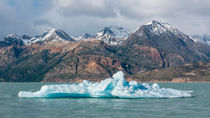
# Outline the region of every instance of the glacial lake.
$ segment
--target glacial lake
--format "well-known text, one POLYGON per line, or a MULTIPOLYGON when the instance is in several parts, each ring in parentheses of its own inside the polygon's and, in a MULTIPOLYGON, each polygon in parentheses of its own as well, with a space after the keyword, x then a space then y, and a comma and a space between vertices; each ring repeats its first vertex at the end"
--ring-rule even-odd
POLYGON ((43 98, 18 98, 18 92, 23 90, 26 91, 38 91, 42 85, 57 84, 61 83, 0 83, 0 118, 210 118, 210 83, 160 83, 161 87, 168 88, 183 90, 193 90, 193 98, 181 98, 159 99, 130 99, 96 98, 55 98, 51 99, 43 98))

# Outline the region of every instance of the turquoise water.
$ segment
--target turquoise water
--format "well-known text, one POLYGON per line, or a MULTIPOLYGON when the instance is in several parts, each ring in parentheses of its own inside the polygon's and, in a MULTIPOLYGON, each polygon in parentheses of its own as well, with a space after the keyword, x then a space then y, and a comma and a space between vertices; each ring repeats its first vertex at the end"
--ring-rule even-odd
POLYGON ((210 118, 210 83, 167 83, 159 84, 163 87, 184 90, 193 90, 193 98, 183 98, 161 99, 114 99, 106 98, 108 99, 86 98, 64 98, 54 99, 32 98, 18 98, 17 96, 18 92, 22 90, 27 91, 38 91, 42 85, 49 84, 51 83, 0 83, 0 118, 87 118, 128 118, 126 117, 135 118, 210 118))

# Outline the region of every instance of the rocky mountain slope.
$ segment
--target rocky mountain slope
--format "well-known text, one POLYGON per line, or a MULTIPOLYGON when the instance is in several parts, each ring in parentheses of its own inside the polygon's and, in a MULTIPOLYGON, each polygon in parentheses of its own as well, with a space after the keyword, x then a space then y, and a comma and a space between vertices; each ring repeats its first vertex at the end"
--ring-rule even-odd
MULTIPOLYGON (((4 38, 4 41, 0 41, 0 81, 13 82, 77 82, 86 79, 93 81, 97 81, 109 77, 117 71, 121 70, 125 72, 128 77, 136 78, 136 75, 149 72, 153 70, 161 69, 170 67, 176 69, 177 66, 192 63, 202 62, 206 63, 210 61, 210 46, 200 43, 195 42, 188 36, 166 23, 162 23, 155 21, 153 21, 148 24, 142 26, 135 32, 131 34, 125 39, 127 35, 123 30, 117 33, 117 31, 106 29, 106 28, 98 34, 94 36, 87 34, 82 36, 88 39, 78 40, 73 38, 61 30, 49 29, 40 36, 31 37, 26 35, 20 36, 13 34, 4 38), (122 41, 119 43, 111 43, 110 36, 122 41), (105 37, 108 36, 108 38, 97 39, 96 37, 105 37), (121 36, 115 34, 125 34, 121 36)), ((143 81, 140 77, 136 79, 143 81)), ((146 78, 146 80, 150 81, 146 78)))
POLYGON ((128 38, 124 43, 125 47, 129 48, 130 45, 132 47, 130 48, 136 47, 140 47, 145 46, 148 48, 152 49, 156 49, 159 54, 158 57, 162 59, 162 66, 165 67, 173 66, 177 65, 181 65, 181 64, 199 61, 205 60, 203 61, 209 61, 210 52, 209 51, 209 46, 200 43, 196 43, 188 36, 177 29, 173 27, 166 23, 161 23, 156 21, 152 21, 152 22, 146 25, 141 26, 135 33, 131 34, 128 38))
POLYGON ((187 64, 175 67, 171 67, 162 69, 157 69, 142 73, 137 74, 130 76, 129 80, 135 80, 139 82, 176 82, 178 83, 183 82, 181 83, 188 82, 210 82, 210 62, 206 63, 200 62, 196 63, 187 64))

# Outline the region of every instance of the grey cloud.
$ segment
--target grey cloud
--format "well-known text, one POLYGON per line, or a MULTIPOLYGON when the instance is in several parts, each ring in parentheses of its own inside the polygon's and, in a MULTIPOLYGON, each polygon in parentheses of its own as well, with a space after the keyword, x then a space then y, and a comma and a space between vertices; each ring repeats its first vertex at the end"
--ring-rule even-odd
POLYGON ((10 33, 24 34, 24 32, 26 32, 27 30, 27 32, 31 31, 28 24, 27 24, 23 22, 19 18, 15 13, 15 12, 12 8, 7 5, 6 5, 4 1, 0 1, 0 35, 4 36, 10 33), (24 29, 26 30, 21 30, 24 29))
POLYGON ((37 26, 45 25, 49 26, 53 26, 52 25, 47 19, 38 19, 34 21, 34 25, 37 26))
MULTIPOLYGON (((96 27, 101 26, 101 24, 109 24, 107 23, 124 26, 127 28, 134 29, 140 25, 154 19, 157 20, 162 20, 168 22, 172 25, 180 29, 186 33, 191 34, 195 32, 208 32, 206 27, 201 24, 210 24, 210 21, 205 21, 204 19, 208 18, 209 13, 210 9, 208 6, 210 2, 207 0, 184 0, 186 1, 180 0, 173 1, 165 0, 118 0, 98 0, 104 4, 99 7, 91 2, 95 0, 75 0, 69 4, 65 4, 64 6, 60 5, 60 6, 56 4, 57 8, 58 14, 63 16, 61 21, 70 21, 68 31, 75 32, 80 32, 83 30, 90 31, 90 26, 92 26, 92 30, 96 30, 95 26, 96 27), (84 27, 81 29, 71 31, 71 28, 76 26, 84 27), (193 27, 195 23, 199 27, 193 27), (85 22, 83 26, 79 26, 83 23, 81 22, 85 22), (199 19, 195 18, 199 16, 199 19)), ((64 26, 58 25, 62 28, 64 26)), ((59 21, 58 19, 54 24, 59 21)), ((73 28, 76 29, 78 28, 73 28)))
POLYGON ((69 17, 68 16, 74 17, 72 16, 86 16, 103 17, 115 17, 116 15, 114 8, 111 4, 113 4, 108 0, 75 0, 71 1, 71 4, 62 6, 61 7, 57 9, 57 14, 58 12, 61 15, 69 17), (99 4, 94 4, 98 2, 103 2, 99 4))
POLYGON ((18 1, 22 1, 22 5, 20 6, 19 6, 19 2, 17 6, 14 6, 13 4, 16 4, 17 1, 12 1, 13 2, 12 5, 9 4, 10 0, 1 0, 0 3, 0 35, 5 36, 11 33, 15 33, 21 35, 26 34, 31 35, 35 35, 38 33, 34 28, 33 24, 33 20, 34 16, 29 13, 32 13, 33 9, 30 8, 32 7, 26 7, 27 6, 33 2, 34 1, 30 0, 30 2, 25 1, 27 0, 18 0, 18 1), (23 9, 27 11, 28 12, 23 12, 22 13, 23 9), (21 7, 25 7, 25 8, 23 8, 21 7))
POLYGON ((27 0, 16 0, 19 1, 24 1, 22 2, 15 2, 20 8, 13 8, 13 6, 8 7, 7 3, 1 1, 8 1, 6 0, 1 0, 0 3, 0 32, 4 33, 9 32, 30 34, 40 33, 48 27, 53 27, 58 29, 62 29, 68 33, 74 35, 79 35, 86 32, 91 33, 95 33, 103 27, 107 25, 118 25, 133 30, 151 20, 161 20, 167 22, 173 26, 188 34, 199 33, 210 33, 210 21, 207 19, 210 19, 210 0, 44 0, 40 1, 32 0, 28 0, 31 2, 23 2, 27 0), (27 7, 21 8, 24 6, 29 6, 27 7))

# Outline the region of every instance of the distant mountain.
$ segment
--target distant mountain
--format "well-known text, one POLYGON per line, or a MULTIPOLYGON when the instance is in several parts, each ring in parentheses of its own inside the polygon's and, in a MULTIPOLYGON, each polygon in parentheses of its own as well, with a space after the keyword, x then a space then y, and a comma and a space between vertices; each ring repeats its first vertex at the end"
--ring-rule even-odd
POLYGON ((198 42, 196 41, 201 42, 210 46, 210 35, 206 34, 202 35, 193 35, 192 37, 196 42, 198 42))
POLYGON ((107 37, 107 36, 111 36, 117 38, 124 38, 128 36, 130 34, 129 31, 121 27, 113 26, 107 26, 109 27, 104 27, 104 29, 102 29, 102 30, 98 32, 96 36, 100 38, 107 37))
POLYGON ((17 44, 23 45, 23 41, 21 37, 16 34, 9 34, 8 36, 4 37, 4 41, 9 45, 19 45, 17 44))
POLYGON ((95 38, 95 35, 89 34, 90 33, 86 33, 82 35, 76 38, 75 37, 76 41, 86 40, 87 39, 91 39, 95 38))
POLYGON ((4 41, 9 42, 13 42, 18 41, 19 43, 21 42, 26 45, 36 43, 44 43, 54 41, 60 41, 64 42, 71 41, 76 41, 66 33, 65 32, 61 30, 57 30, 52 28, 47 29, 42 35, 32 37, 27 35, 18 36, 17 34, 9 34, 6 38, 5 36, 4 41))
POLYGON ((61 42, 70 41, 76 41, 66 33, 65 32, 61 30, 57 30, 52 28, 48 28, 50 29, 47 29, 47 31, 45 31, 42 35, 34 37, 31 39, 31 43, 41 42, 42 44, 42 42, 57 41, 63 41, 61 42))
POLYGON ((112 45, 117 45, 122 43, 129 35, 130 34, 129 31, 121 27, 114 26, 110 26, 108 27, 104 27, 104 29, 103 29, 96 34, 96 38, 103 41, 107 44, 112 45))
MULTIPOLYGON (((192 63, 203 63, 195 73, 197 78, 206 77, 206 73, 202 74, 202 72, 208 72, 207 68, 204 63, 210 63, 210 46, 200 43, 195 42, 192 38, 166 23, 155 21, 153 21, 145 25, 140 26, 135 32, 131 34, 122 28, 114 26, 106 27, 95 35, 85 34, 81 36, 79 40, 70 36, 61 30, 49 29, 41 35, 33 37, 25 35, 23 36, 19 36, 15 34, 11 34, 4 38, 4 41, 0 41, 0 81, 13 82, 66 82, 78 82, 87 79, 93 81, 98 81, 102 78, 106 78, 110 76, 114 73, 120 70, 124 71, 126 75, 132 78, 139 74, 157 70, 157 69, 172 68, 176 69, 177 66, 192 63), (202 71, 200 74, 196 73, 202 71)), ((184 69, 189 69, 197 66, 185 66, 184 69)), ((178 71, 173 71, 178 73, 181 72, 181 67, 178 71)), ((178 77, 178 74, 174 75, 169 77, 178 77)), ((140 76, 144 79, 144 74, 140 76)), ((166 73, 161 71, 162 75, 166 73)), ((187 72, 182 74, 189 73, 187 72)))
POLYGON ((101 40, 102 41, 109 45, 117 45, 121 44, 129 35, 131 33, 127 30, 121 27, 113 26, 109 26, 105 27, 101 30, 99 32, 98 31, 96 35, 93 35, 86 33, 81 36, 75 39, 77 39, 77 41, 89 39, 101 40))

